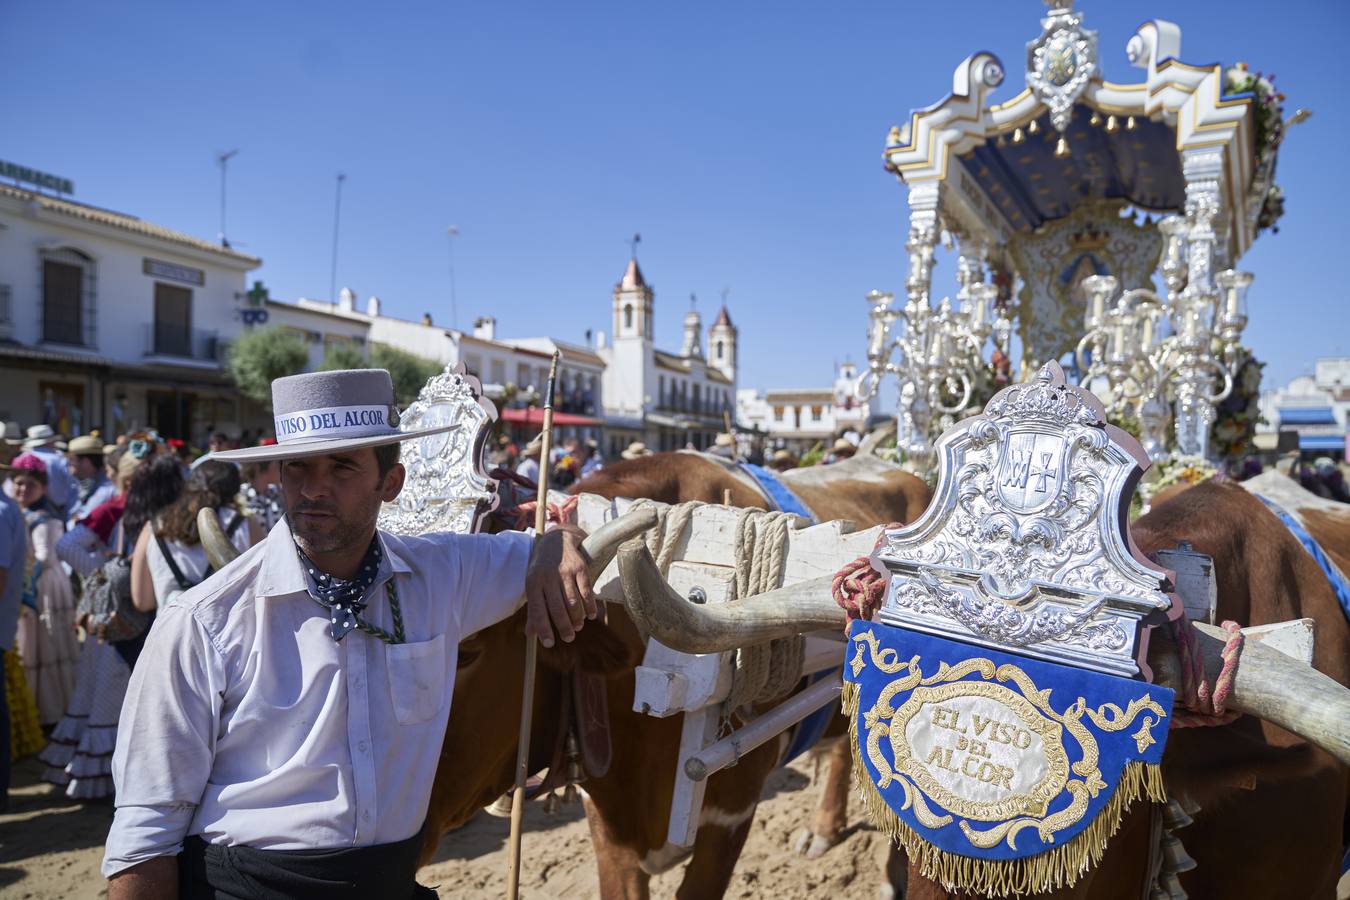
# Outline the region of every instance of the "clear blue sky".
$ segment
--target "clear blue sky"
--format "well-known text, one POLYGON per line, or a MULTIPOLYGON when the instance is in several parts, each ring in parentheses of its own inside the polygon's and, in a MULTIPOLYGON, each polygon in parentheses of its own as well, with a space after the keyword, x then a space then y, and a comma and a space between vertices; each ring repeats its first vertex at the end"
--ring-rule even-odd
MULTIPOLYGON (((6 0, 0 7, 0 157, 75 179, 76 198, 209 238, 219 231, 217 151, 240 148, 230 168, 228 233, 236 246, 265 259, 260 276, 278 299, 328 295, 335 173, 346 172, 338 285, 381 296, 391 314, 450 322, 446 226, 461 228, 455 247, 459 326, 492 312, 504 336, 554 335, 579 341, 587 328, 610 330, 609 291, 624 269, 630 234, 641 231, 640 264, 657 290, 658 343, 675 349, 691 291, 709 323, 724 287, 741 336, 742 386, 782 387, 828 383, 833 360, 864 354, 865 291, 904 289, 905 192, 880 166, 887 128, 947 94, 955 64, 977 49, 997 52, 1009 73, 995 101, 1023 88, 1024 44, 1039 33, 1037 0, 904 3, 278 3, 71 3, 64 0, 6 0)), ((1191 62, 1248 61, 1315 116, 1287 139, 1278 168, 1288 207, 1279 235, 1264 235, 1243 263, 1256 274, 1248 339, 1268 365, 1267 384, 1309 369, 1315 356, 1350 352, 1350 307, 1345 298, 1348 90, 1340 62, 1350 41, 1350 4, 1342 2, 1079 2, 1098 32, 1108 80, 1139 81, 1122 48, 1141 20, 1168 15, 1183 27, 1182 57, 1191 62)), ((951 289, 953 264, 939 269, 939 289, 951 289)))

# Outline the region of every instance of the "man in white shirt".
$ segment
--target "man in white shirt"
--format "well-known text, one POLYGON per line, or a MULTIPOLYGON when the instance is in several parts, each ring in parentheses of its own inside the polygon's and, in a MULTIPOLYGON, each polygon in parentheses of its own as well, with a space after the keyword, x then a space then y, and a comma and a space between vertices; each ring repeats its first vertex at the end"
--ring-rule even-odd
POLYGON ((576 530, 558 529, 537 540, 523 534, 395 536, 375 529, 380 504, 398 497, 405 473, 397 461, 397 441, 447 431, 454 425, 398 433, 390 377, 380 369, 296 375, 273 382, 273 403, 279 444, 216 454, 241 461, 279 459, 286 515, 264 540, 208 580, 162 607, 133 674, 122 714, 113 762, 117 810, 104 855, 110 899, 184 897, 420 897, 413 877, 422 828, 450 708, 460 638, 511 615, 525 594, 528 632, 552 647, 555 631, 566 642, 597 612, 576 530))

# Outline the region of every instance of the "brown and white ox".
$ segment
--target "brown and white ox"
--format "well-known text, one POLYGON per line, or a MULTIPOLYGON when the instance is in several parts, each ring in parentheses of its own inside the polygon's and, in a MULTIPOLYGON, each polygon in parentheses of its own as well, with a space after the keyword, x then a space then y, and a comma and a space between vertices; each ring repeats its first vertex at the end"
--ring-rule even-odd
MULTIPOLYGON (((1238 485, 1209 483, 1192 488, 1155 507, 1131 527, 1135 542, 1145 553, 1175 547, 1183 539, 1213 558, 1219 599, 1217 619, 1253 626, 1307 617, 1316 621, 1313 669, 1250 642, 1239 662, 1230 707, 1249 713, 1224 727, 1173 729, 1162 764, 1168 795, 1199 806, 1193 824, 1176 834, 1198 866, 1180 875, 1180 883, 1192 898, 1333 898, 1346 836, 1350 709, 1350 628, 1328 581, 1310 555, 1261 501, 1238 485), (1334 756, 1298 734, 1334 750, 1334 756)), ((642 546, 632 542, 618 552, 629 608, 654 637, 690 652, 707 652, 845 622, 831 598, 788 587, 747 601, 775 611, 780 624, 763 628, 747 622, 751 612, 741 609, 735 634, 720 608, 677 604, 642 546), (798 623, 781 625, 785 607, 794 611, 798 623)), ((1151 865, 1157 846, 1153 803, 1139 802, 1128 811, 1100 863, 1073 886, 1044 896, 1133 900, 1150 896, 1151 865)), ((905 866, 903 855, 895 853, 890 864, 895 892, 916 900, 960 898, 905 866)), ((1350 516, 1331 519, 1331 510, 1304 521, 1333 558, 1350 558, 1350 516)), ((1149 661, 1164 683, 1178 671, 1174 644, 1155 630, 1149 661)), ((1218 640, 1202 639, 1210 679, 1217 670, 1218 640)))
MULTIPOLYGON (((735 767, 709 778, 692 856, 667 846, 666 838, 683 716, 657 719, 632 711, 636 668, 643 656, 644 640, 622 607, 610 604, 604 623, 588 623, 573 644, 540 649, 531 737, 531 771, 548 766, 559 730, 558 707, 572 669, 605 676, 612 754, 607 774, 585 780, 586 809, 597 860, 602 898, 642 898, 648 896, 648 877, 689 858, 678 896, 696 898, 721 897, 731 877, 767 777, 777 764, 780 745, 774 740, 741 758, 735 767)), ((523 612, 463 641, 450 720, 430 804, 422 862, 429 861, 442 834, 462 824, 512 786, 523 679, 523 612)), ((788 479, 793 490, 821 521, 849 519, 861 527, 914 519, 926 508, 931 492, 923 481, 875 458, 858 458, 788 479)), ((722 504, 728 491, 732 506, 766 508, 765 499, 753 483, 698 453, 663 453, 613 464, 574 486, 572 491, 673 503, 692 501, 722 504)), ((846 746, 833 761, 820 817, 812 829, 826 847, 844 827, 850 767, 846 746)))

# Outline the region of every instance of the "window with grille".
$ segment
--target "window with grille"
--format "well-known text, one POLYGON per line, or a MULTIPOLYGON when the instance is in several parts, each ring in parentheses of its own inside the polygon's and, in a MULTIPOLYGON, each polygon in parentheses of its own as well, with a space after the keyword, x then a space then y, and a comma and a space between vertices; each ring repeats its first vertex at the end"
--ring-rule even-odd
POLYGON ((84 344, 83 327, 83 303, 84 269, 80 266, 48 259, 43 261, 43 341, 76 345, 84 344))
POLYGON ((191 335, 191 309, 192 293, 191 289, 155 282, 154 353, 159 354, 188 357, 192 356, 191 335))

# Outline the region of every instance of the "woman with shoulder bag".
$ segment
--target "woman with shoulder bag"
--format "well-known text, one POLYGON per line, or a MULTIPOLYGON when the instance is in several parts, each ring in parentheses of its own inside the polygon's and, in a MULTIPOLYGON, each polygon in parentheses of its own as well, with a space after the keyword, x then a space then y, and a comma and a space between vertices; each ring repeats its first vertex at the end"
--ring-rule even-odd
POLYGON ((173 502, 182 491, 182 477, 176 465, 155 464, 152 450, 147 444, 140 458, 128 450, 108 459, 118 494, 91 512, 58 542, 57 553, 84 581, 78 615, 87 635, 81 657, 75 692, 65 714, 39 758, 46 764, 42 779, 65 788, 66 795, 74 799, 97 799, 113 795, 110 761, 116 738, 118 719, 133 665, 154 616, 133 610, 130 588, 130 554, 141 527, 150 517, 173 502))
POLYGON ((182 497, 158 516, 152 526, 140 534, 132 560, 132 590, 136 609, 148 611, 164 606, 180 594, 205 580, 212 572, 198 533, 197 516, 200 509, 215 509, 222 529, 241 553, 249 548, 250 537, 244 512, 234 504, 241 485, 239 470, 232 464, 209 461, 200 464, 192 472, 182 497))

